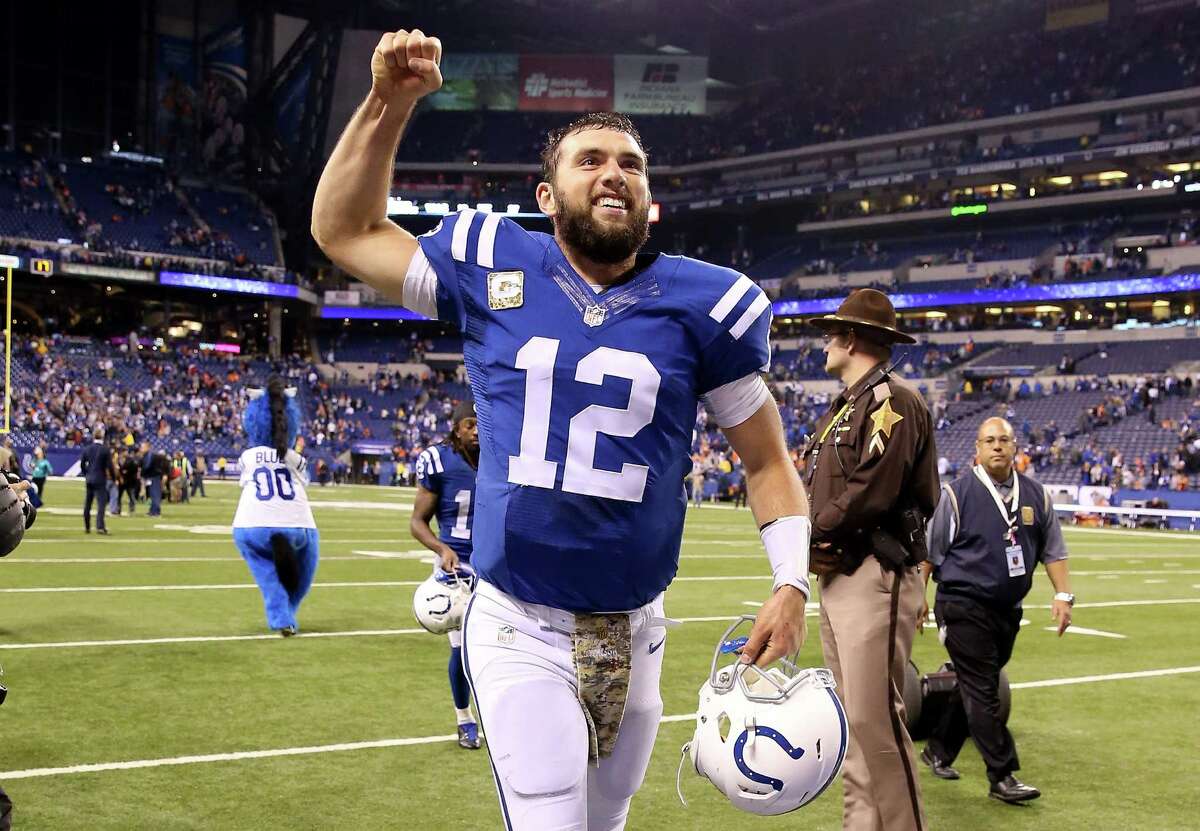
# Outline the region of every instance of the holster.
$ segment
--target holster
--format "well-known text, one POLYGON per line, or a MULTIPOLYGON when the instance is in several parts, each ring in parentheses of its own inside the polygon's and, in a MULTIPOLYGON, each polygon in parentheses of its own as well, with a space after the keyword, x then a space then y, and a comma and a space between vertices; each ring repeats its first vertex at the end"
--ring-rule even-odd
POLYGON ((894 572, 912 567, 928 559, 924 518, 916 508, 907 508, 893 514, 893 522, 870 530, 859 529, 842 538, 829 550, 837 559, 837 566, 829 570, 848 575, 853 574, 868 556, 875 556, 885 570, 894 572))

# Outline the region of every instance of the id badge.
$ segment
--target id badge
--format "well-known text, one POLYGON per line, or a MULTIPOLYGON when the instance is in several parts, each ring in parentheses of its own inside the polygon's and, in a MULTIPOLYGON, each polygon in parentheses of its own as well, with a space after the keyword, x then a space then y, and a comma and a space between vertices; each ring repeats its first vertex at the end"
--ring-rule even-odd
POLYGON ((1026 574, 1024 555, 1022 547, 1019 545, 1010 545, 1005 548, 1009 577, 1020 577, 1026 574))

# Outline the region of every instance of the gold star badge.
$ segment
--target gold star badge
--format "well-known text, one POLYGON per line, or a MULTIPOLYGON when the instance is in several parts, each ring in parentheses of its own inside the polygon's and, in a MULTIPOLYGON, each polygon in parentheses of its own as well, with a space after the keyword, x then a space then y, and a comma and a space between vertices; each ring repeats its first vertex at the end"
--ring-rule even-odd
POLYGON ((873 423, 871 436, 881 433, 890 439, 892 429, 898 422, 902 421, 904 417, 894 412, 891 408, 890 399, 884 401, 883 406, 869 416, 873 423))

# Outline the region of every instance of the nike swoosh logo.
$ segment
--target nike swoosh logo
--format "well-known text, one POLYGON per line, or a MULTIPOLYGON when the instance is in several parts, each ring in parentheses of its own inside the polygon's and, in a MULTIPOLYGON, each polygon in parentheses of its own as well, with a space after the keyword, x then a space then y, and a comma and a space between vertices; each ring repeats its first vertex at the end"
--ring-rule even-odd
POLYGON ((665 642, 666 636, 656 644, 652 644, 649 648, 649 654, 655 653, 665 642))

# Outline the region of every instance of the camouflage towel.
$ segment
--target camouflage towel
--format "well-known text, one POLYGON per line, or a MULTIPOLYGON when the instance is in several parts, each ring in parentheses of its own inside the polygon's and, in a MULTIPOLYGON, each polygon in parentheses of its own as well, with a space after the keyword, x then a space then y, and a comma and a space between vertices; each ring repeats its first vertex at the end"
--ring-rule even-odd
POLYGON ((575 618, 574 659, 579 697, 588 722, 590 743, 589 758, 593 761, 609 756, 615 746, 628 694, 632 657, 631 623, 629 614, 577 614, 575 618))

